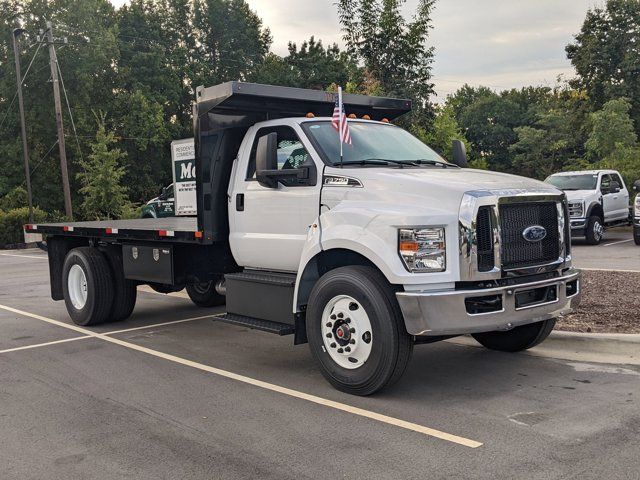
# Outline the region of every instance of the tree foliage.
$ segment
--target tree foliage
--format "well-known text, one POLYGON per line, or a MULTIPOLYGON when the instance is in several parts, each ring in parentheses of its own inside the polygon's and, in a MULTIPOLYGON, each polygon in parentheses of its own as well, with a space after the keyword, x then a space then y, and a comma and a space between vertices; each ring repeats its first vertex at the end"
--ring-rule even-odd
POLYGON ((127 171, 120 163, 125 155, 120 149, 110 147, 116 142, 114 132, 107 131, 105 114, 101 112, 96 113, 97 129, 95 140, 91 146, 91 153, 86 160, 80 162, 83 171, 77 174, 82 186, 79 191, 84 195, 81 206, 85 218, 92 219, 116 219, 121 217, 128 205, 126 189, 121 183, 127 171))

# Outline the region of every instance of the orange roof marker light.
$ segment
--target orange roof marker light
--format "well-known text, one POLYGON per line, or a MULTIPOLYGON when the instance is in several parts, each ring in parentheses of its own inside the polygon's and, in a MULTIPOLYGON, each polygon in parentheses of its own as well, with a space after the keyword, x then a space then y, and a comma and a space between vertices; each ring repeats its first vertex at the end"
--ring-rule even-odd
POLYGON ((365 120, 371 120, 371 117, 369 115, 365 114, 362 118, 365 120))
POLYGON ((390 123, 389 119, 385 118, 384 117, 381 121, 384 123, 390 123))
POLYGON ((195 233, 194 231, 194 236, 199 239, 203 237, 203 232, 201 231, 196 231, 195 233))
POLYGON ((314 113, 310 112, 309 111, 306 115, 306 118, 315 118, 315 117, 314 113))
POLYGON ((351 119, 355 119, 358 117, 354 114, 352 113, 348 115, 348 118, 351 119))

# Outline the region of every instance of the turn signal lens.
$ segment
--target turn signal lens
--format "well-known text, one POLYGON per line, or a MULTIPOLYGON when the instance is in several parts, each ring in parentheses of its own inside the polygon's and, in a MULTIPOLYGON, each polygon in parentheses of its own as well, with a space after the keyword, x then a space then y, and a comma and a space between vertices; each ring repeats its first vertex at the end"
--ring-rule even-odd
POLYGON ((446 256, 445 229, 442 227, 399 229, 399 253, 407 270, 414 273, 439 272, 446 270, 446 256))

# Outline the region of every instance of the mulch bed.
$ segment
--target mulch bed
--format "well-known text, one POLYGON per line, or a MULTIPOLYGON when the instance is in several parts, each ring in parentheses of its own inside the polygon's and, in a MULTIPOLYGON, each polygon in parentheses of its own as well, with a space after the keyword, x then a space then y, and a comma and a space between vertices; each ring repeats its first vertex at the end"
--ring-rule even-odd
POLYGON ((576 312, 557 322, 556 330, 579 332, 608 333, 640 333, 640 273, 600 271, 584 271, 581 285, 582 297, 581 303, 576 312))

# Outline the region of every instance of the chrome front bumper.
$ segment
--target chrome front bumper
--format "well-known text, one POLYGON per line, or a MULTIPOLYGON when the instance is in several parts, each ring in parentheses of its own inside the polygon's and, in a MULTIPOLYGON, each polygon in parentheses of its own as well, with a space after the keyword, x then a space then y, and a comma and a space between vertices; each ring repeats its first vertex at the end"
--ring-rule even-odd
POLYGON ((484 289, 417 292, 397 292, 397 297, 404 319, 409 334, 432 336, 465 334, 501 330, 508 330, 518 326, 554 318, 571 312, 580 302, 580 271, 570 268, 561 277, 509 286, 484 289), (516 294, 522 294, 546 287, 552 287, 552 292, 555 285, 555 300, 542 300, 538 303, 517 307, 516 294), (501 309, 487 313, 468 313, 467 300, 472 302, 480 297, 501 298, 501 309))

